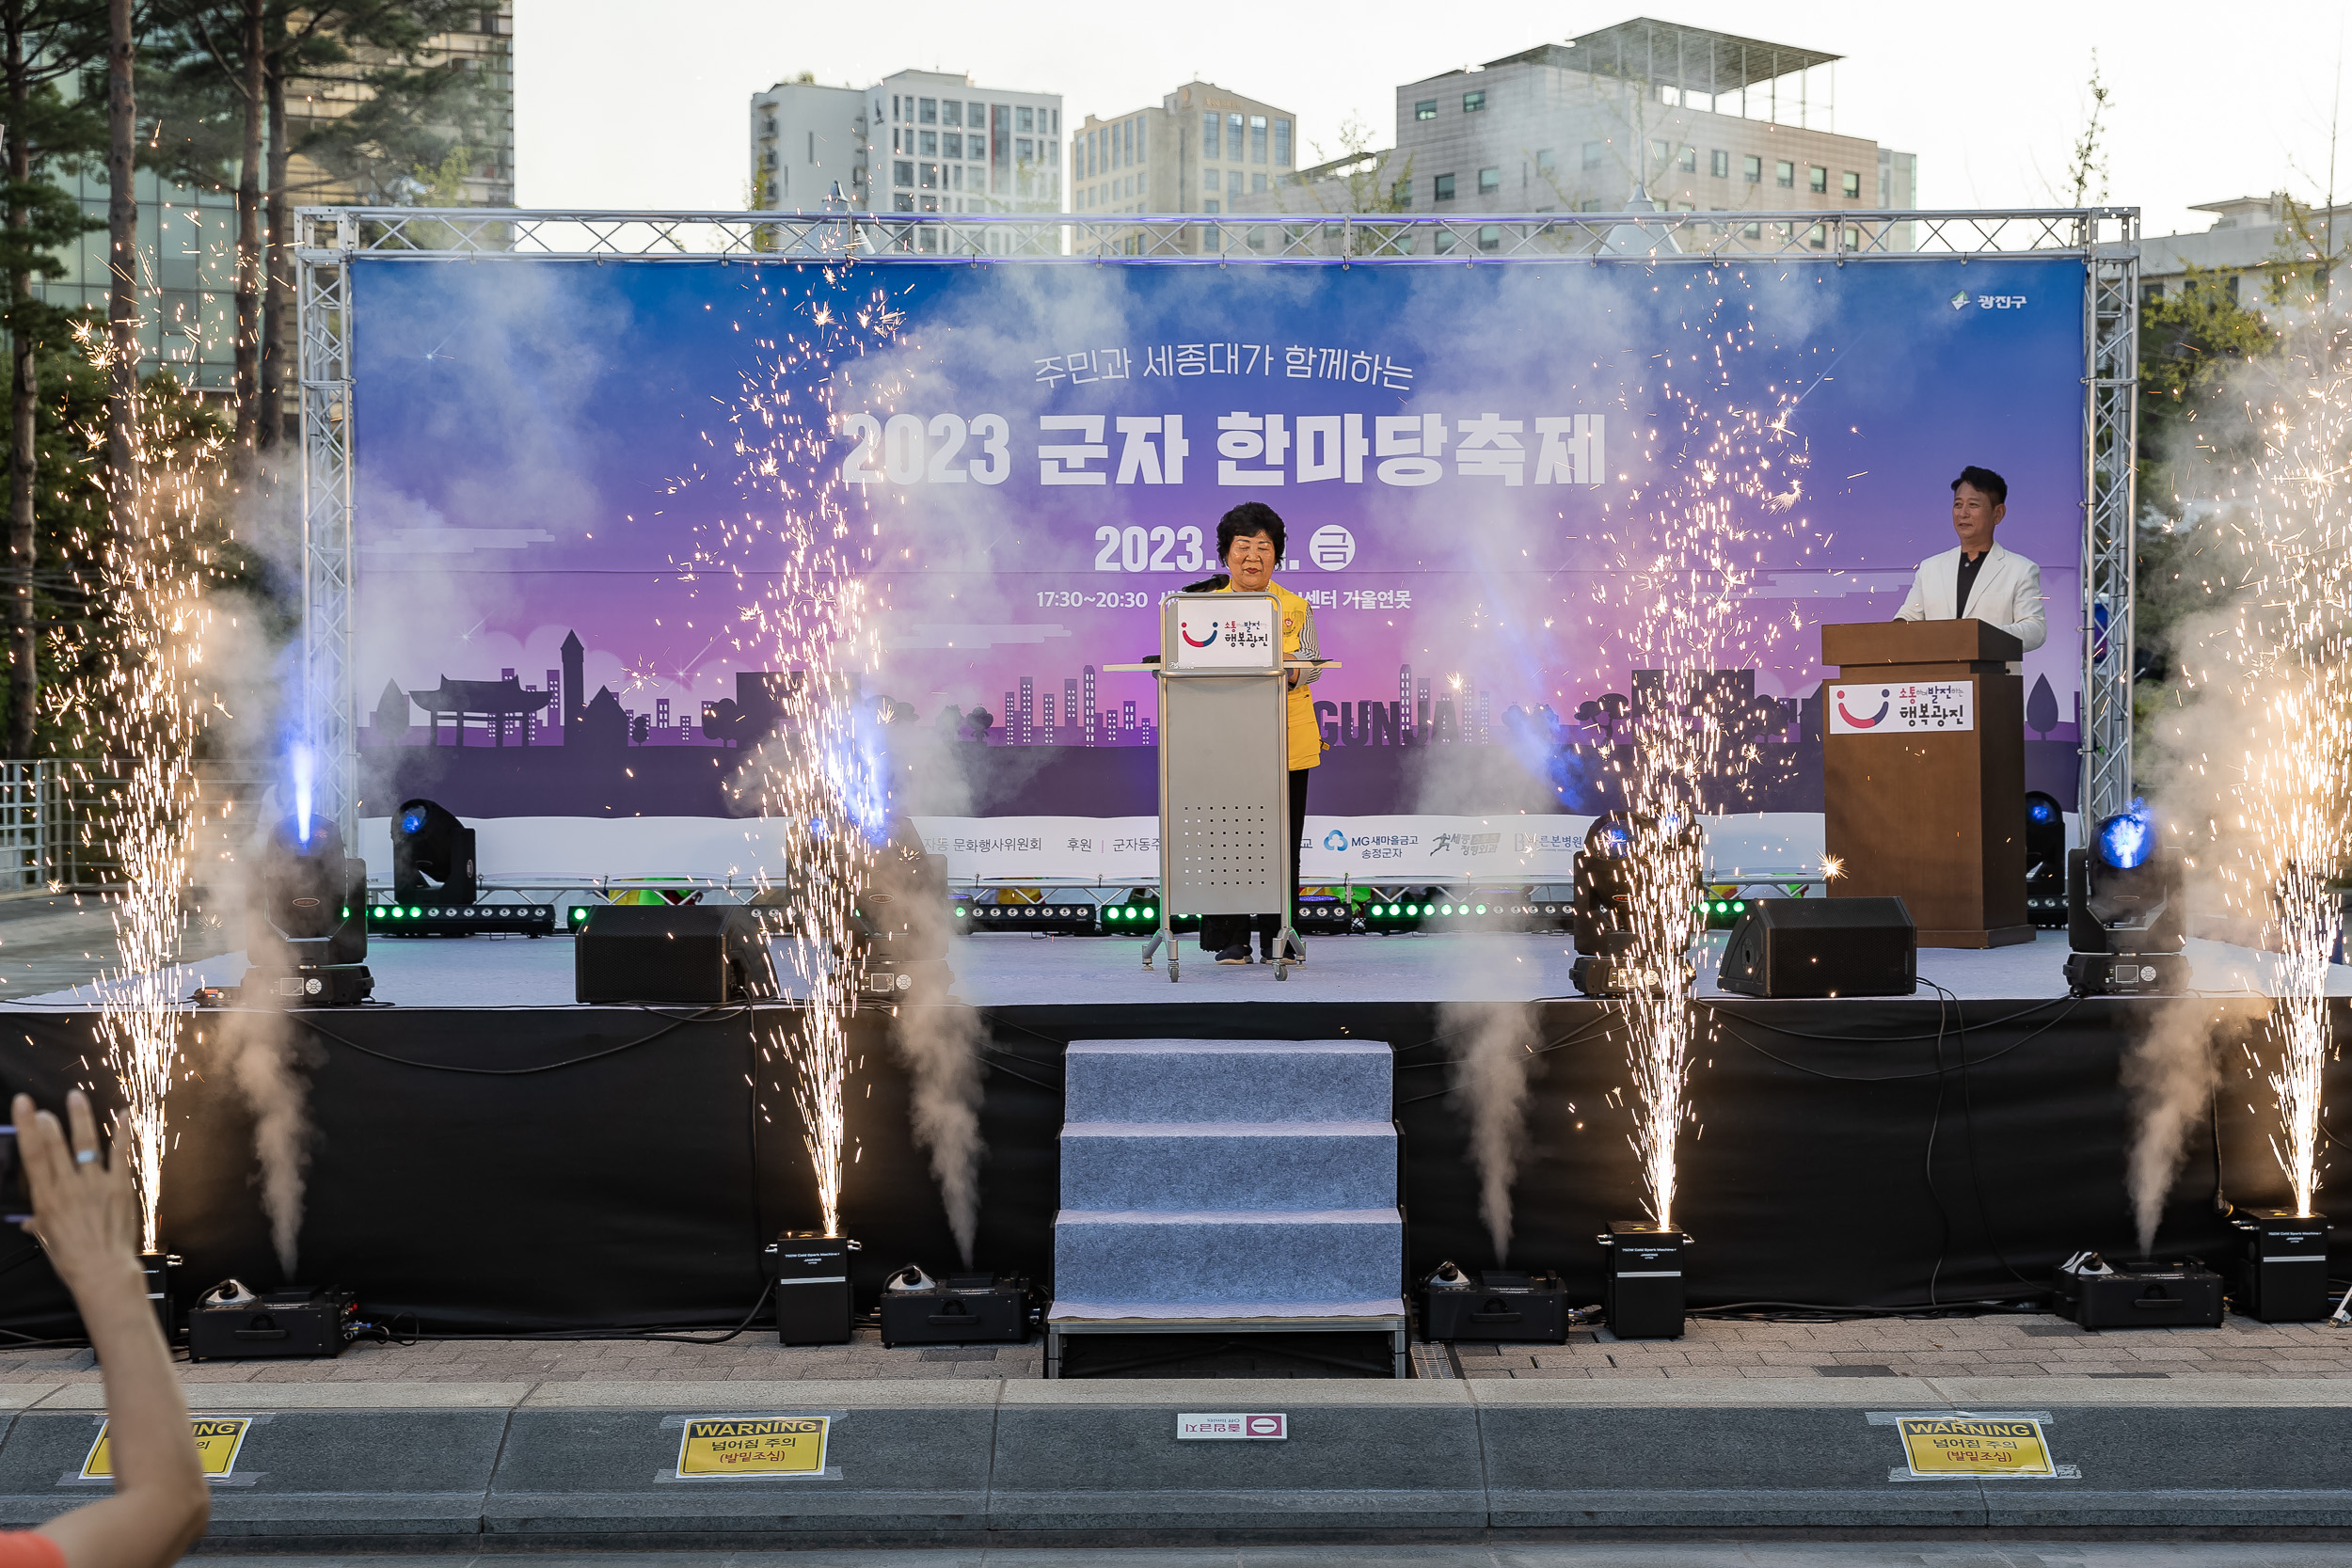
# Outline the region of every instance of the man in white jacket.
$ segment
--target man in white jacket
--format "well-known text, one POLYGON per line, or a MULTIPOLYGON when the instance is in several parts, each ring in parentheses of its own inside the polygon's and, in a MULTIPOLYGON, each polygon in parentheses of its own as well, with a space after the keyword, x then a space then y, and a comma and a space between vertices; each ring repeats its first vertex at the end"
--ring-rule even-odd
POLYGON ((1994 543, 1994 530, 2005 515, 2007 485, 1999 474, 1971 464, 1952 484, 1952 520, 1959 546, 1920 562, 1905 602, 1895 618, 1915 621, 1968 618, 1989 623, 2019 639, 2028 653, 2046 641, 2045 610, 2038 563, 1994 543))

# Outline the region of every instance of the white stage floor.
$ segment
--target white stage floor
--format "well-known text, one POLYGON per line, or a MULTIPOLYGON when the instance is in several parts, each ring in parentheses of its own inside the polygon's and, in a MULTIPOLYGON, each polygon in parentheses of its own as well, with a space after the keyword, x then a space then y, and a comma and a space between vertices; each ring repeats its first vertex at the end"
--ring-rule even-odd
MULTIPOLYGON (((1565 934, 1500 933, 1325 937, 1308 942, 1309 963, 1279 983, 1267 966, 1219 966, 1185 938, 1181 983, 1169 983, 1165 950, 1148 973, 1139 966, 1140 939, 1049 937, 999 933, 956 939, 948 954, 958 999, 981 1006, 1165 1003, 1173 1001, 1430 1002, 1574 997, 1565 934)), ((574 941, 549 937, 373 941, 368 957, 378 1001, 403 1006, 477 1008, 573 1006, 574 941)), ((2064 995, 2062 933, 2043 932, 2036 943, 1986 951, 1923 949, 1917 958, 1923 998, 1939 985, 1964 1000, 2035 999, 2064 995)), ((2207 992, 2266 991, 2275 958, 2252 949, 2194 939, 2187 947, 2195 986, 2207 992)), ((240 953, 185 964, 180 984, 183 994, 200 984, 234 985, 247 966, 240 953)), ((98 1005, 93 985, 0 1004, 0 1008, 86 1009, 98 1005)), ((1712 983, 1723 935, 1716 932, 1698 953, 1702 995, 1721 995, 1712 983)), ((2331 967, 2328 994, 2352 996, 2352 967, 2331 967)), ((789 979, 790 968, 779 944, 778 973, 789 979)))

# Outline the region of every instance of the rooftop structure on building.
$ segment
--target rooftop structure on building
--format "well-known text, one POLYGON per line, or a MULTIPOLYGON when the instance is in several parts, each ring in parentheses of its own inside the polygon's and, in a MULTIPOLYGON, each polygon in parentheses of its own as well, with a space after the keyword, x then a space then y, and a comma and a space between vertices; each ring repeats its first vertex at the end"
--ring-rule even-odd
MULTIPOLYGON (((1917 205, 1915 157, 1835 130, 1835 53, 1642 18, 1398 87, 1393 144, 1318 165, 1249 211, 1408 212, 1444 216, 1617 211, 1645 207, 1682 212, 1823 213, 1906 210, 1917 205)), ((1828 246, 1827 221, 1810 227, 1828 246)))
POLYGON ((751 210, 804 213, 845 211, 949 214, 996 214, 1060 211, 1065 199, 1060 95, 980 87, 967 75, 908 70, 864 88, 822 86, 806 75, 754 94, 750 103, 751 210))
POLYGON ((2214 282, 2235 299, 2244 294, 2250 304, 2256 291, 2246 279, 2261 279, 2325 254, 2341 256, 2352 238, 2352 204, 2307 206, 2296 202, 2284 192, 2238 198, 2194 205, 2189 210, 2215 214, 2212 224, 2203 230, 2141 239, 2139 277, 2143 300, 2159 300, 2180 290, 2193 269, 2215 275, 2214 282))

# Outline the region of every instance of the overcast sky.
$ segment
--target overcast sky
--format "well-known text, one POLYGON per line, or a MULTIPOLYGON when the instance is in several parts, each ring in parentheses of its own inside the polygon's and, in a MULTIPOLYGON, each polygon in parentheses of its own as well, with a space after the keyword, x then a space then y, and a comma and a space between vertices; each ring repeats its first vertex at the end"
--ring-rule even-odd
MULTIPOLYGON (((517 186, 524 207, 740 209, 748 187, 747 96, 805 69, 822 82, 863 87, 905 67, 968 72, 979 85, 1060 92, 1069 124, 1149 105, 1194 74, 1296 112, 1303 152, 1338 154, 1340 126, 1353 115, 1391 144, 1395 85, 1643 15, 1838 54, 1834 129, 1918 155, 1923 207, 2045 206, 2057 198, 2087 111, 2093 54, 2109 92, 2108 199, 2142 208, 2150 234, 2209 226, 2189 204, 2283 188, 2310 199, 2328 188, 2332 124, 2343 108, 2346 5, 2280 0, 2244 9, 2158 0, 2111 8, 2065 1, 1944 8, 1860 0, 1789 0, 1770 7, 1716 0, 1631 0, 1614 7, 1482 0, 1464 6, 1359 0, 1351 5, 1148 6, 960 0, 516 0, 517 186)), ((2344 116, 2344 171, 2334 182, 2352 192, 2352 115, 2344 116)))

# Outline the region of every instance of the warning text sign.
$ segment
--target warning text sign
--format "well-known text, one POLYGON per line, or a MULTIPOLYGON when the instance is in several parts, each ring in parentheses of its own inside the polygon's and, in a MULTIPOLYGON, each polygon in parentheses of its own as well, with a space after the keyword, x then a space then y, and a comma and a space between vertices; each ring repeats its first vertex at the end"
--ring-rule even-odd
POLYGON ((820 1475, 824 1471, 830 1418, 821 1416, 729 1417, 686 1419, 675 1471, 679 1479, 820 1475))
MULTIPOLYGON (((204 1476, 218 1480, 231 1476, 244 1440, 252 1424, 251 1417, 191 1417, 191 1430, 204 1476)), ((108 1422, 103 1424, 80 1471, 80 1480, 112 1480, 108 1422)))
POLYGON ((1992 1418, 1906 1417, 1895 1421, 1911 1475, 1917 1477, 1986 1476, 2053 1476, 2057 1474, 2039 1420, 2030 1418, 1992 1418))

